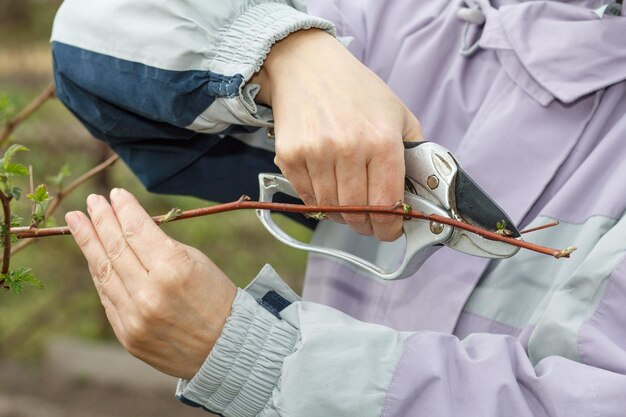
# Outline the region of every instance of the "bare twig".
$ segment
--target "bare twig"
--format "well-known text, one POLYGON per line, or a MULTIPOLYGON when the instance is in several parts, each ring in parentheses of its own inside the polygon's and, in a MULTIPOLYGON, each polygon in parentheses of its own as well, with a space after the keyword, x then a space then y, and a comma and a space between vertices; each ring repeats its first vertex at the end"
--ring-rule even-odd
POLYGON ((0 146, 4 144, 9 137, 18 126, 42 106, 46 102, 55 95, 55 89, 54 84, 51 83, 30 103, 17 115, 11 120, 7 122, 0 132, 0 146))
POLYGON ((560 224, 558 220, 553 222, 552 222, 542 225, 524 230, 520 232, 520 234, 524 234, 532 232, 537 231, 556 226, 560 224))
MULTIPOLYGON (((28 166, 29 174, 29 183, 30 191, 31 195, 34 195, 34 180, 32 164, 28 166)), ((36 209, 34 202, 31 206, 31 218, 32 218, 30 227, 32 228, 37 226, 34 219, 35 219, 35 215, 36 209)))
POLYGON ((73 181, 56 194, 56 198, 49 207, 47 212, 46 217, 54 211, 58 206, 63 198, 74 191, 77 188, 119 160, 119 155, 114 154, 101 163, 91 169, 73 181))
MULTIPOLYGON (((504 242, 519 247, 556 257, 568 257, 571 252, 542 246, 505 236, 453 219, 434 214, 427 214, 419 211, 409 210, 398 205, 390 206, 309 206, 293 204, 262 202, 250 201, 244 196, 237 201, 223 204, 180 212, 173 218, 167 218, 166 215, 153 217, 154 222, 160 225, 165 220, 169 222, 237 210, 248 209, 257 209, 297 213, 372 213, 394 215, 399 215, 405 218, 415 218, 439 223, 469 231, 488 239, 504 242)), ((68 227, 59 227, 35 229, 23 228, 13 228, 12 231, 19 239, 70 234, 68 227)))

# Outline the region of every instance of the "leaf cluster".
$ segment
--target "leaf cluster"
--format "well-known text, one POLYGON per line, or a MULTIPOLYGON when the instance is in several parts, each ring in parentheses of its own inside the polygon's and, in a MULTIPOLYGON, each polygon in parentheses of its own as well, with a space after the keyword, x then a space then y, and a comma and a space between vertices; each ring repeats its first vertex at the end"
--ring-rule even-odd
POLYGON ((21 294, 23 290, 25 285, 28 285, 40 289, 44 288, 42 282, 38 279, 35 276, 32 272, 31 268, 21 267, 2 275, 4 282, 4 286, 12 290, 17 294, 21 294))
POLYGON ((34 192, 27 195, 26 197, 33 202, 34 206, 34 210, 33 210, 31 226, 35 227, 41 224, 45 219, 45 214, 49 204, 52 198, 49 194, 46 184, 41 184, 36 188, 34 192))
POLYGON ((511 236, 512 232, 508 229, 507 230, 507 225, 505 220, 500 220, 502 221, 498 221, 496 225, 496 229, 495 233, 499 235, 506 236, 511 236))
POLYGON ((16 144, 12 144, 6 151, 4 155, 0 160, 0 187, 2 192, 6 195, 11 198, 19 199, 22 191, 19 187, 13 187, 10 180, 14 177, 24 177, 29 175, 29 170, 25 165, 18 163, 12 161, 16 153, 30 150, 22 145, 16 144))

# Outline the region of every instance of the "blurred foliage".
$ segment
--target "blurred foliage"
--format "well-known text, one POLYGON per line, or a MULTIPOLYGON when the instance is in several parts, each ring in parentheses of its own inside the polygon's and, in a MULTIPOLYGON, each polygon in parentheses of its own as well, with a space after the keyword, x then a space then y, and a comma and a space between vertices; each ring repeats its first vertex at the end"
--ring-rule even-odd
MULTIPOLYGON (((41 239, 12 257, 12 268, 28 267, 43 283, 45 289, 26 287, 21 295, 8 292, 0 292, 0 355, 27 360, 36 360, 47 338, 60 333, 67 335, 98 339, 113 337, 94 288, 84 259, 71 238, 66 235, 41 239)), ((297 291, 301 290, 306 258, 306 254, 281 245, 261 225, 253 211, 242 211, 215 215, 167 224, 162 227, 176 239, 202 250, 240 286, 246 285, 266 262, 272 264, 283 278, 297 291)), ((32 150, 20 156, 20 161, 33 166, 35 184, 47 182, 50 194, 54 196, 56 192, 54 178, 67 183, 93 167, 107 156, 105 146, 91 137, 58 100, 53 99, 14 132, 14 139, 32 150)), ((63 213, 75 209, 84 210, 86 197, 93 192, 107 195, 112 187, 123 187, 134 193, 151 214, 164 214, 174 206, 184 210, 205 206, 211 203, 195 198, 175 196, 162 196, 148 193, 131 172, 122 162, 118 162, 103 175, 92 179, 65 199, 50 223, 64 225, 63 213)), ((7 108, 21 109, 41 91, 40 80, 14 82, 6 77, 0 79, 0 97, 5 96, 7 108)), ((302 226, 281 216, 276 216, 280 225, 293 236, 304 241, 310 239, 311 232, 302 226)), ((31 206, 26 198, 16 205, 18 215, 26 219, 31 219, 31 206)), ((18 178, 14 182, 26 192, 30 188, 26 178, 18 178)))

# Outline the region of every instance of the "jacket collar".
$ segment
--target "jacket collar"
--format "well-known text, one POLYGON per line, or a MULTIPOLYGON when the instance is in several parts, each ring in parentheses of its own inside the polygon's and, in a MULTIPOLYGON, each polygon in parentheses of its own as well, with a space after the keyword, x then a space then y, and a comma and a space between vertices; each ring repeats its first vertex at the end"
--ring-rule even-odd
POLYGON ((493 8, 487 0, 476 0, 486 17, 486 21, 479 44, 484 49, 495 49, 502 64, 516 83, 543 105, 547 105, 555 98, 565 103, 571 103, 588 94, 626 79, 626 47, 623 42, 626 37, 626 21, 623 17, 607 16, 602 17, 592 9, 553 1, 535 1, 503 6, 498 9, 493 8))

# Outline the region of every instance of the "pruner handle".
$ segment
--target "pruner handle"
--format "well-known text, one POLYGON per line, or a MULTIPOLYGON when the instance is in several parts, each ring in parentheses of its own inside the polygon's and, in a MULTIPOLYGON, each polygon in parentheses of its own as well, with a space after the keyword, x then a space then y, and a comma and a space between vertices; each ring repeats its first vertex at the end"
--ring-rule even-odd
MULTIPOLYGON (((403 222, 403 230, 406 237, 405 253, 402 262, 396 270, 388 271, 370 262, 345 251, 321 247, 298 241, 283 231, 273 220, 269 210, 257 209, 256 213, 261 222, 270 233, 280 241, 294 248, 338 258, 361 269, 374 278, 385 280, 403 279, 413 275, 426 259, 452 237, 453 228, 449 226, 418 219, 411 219, 403 222)), ((283 193, 293 197, 298 197, 292 186, 286 178, 278 174, 260 173, 259 177, 260 193, 260 202, 272 202, 275 193, 283 193)), ((405 203, 411 205, 412 209, 430 214, 437 214, 448 217, 447 212, 434 204, 411 193, 405 193, 405 203)))

